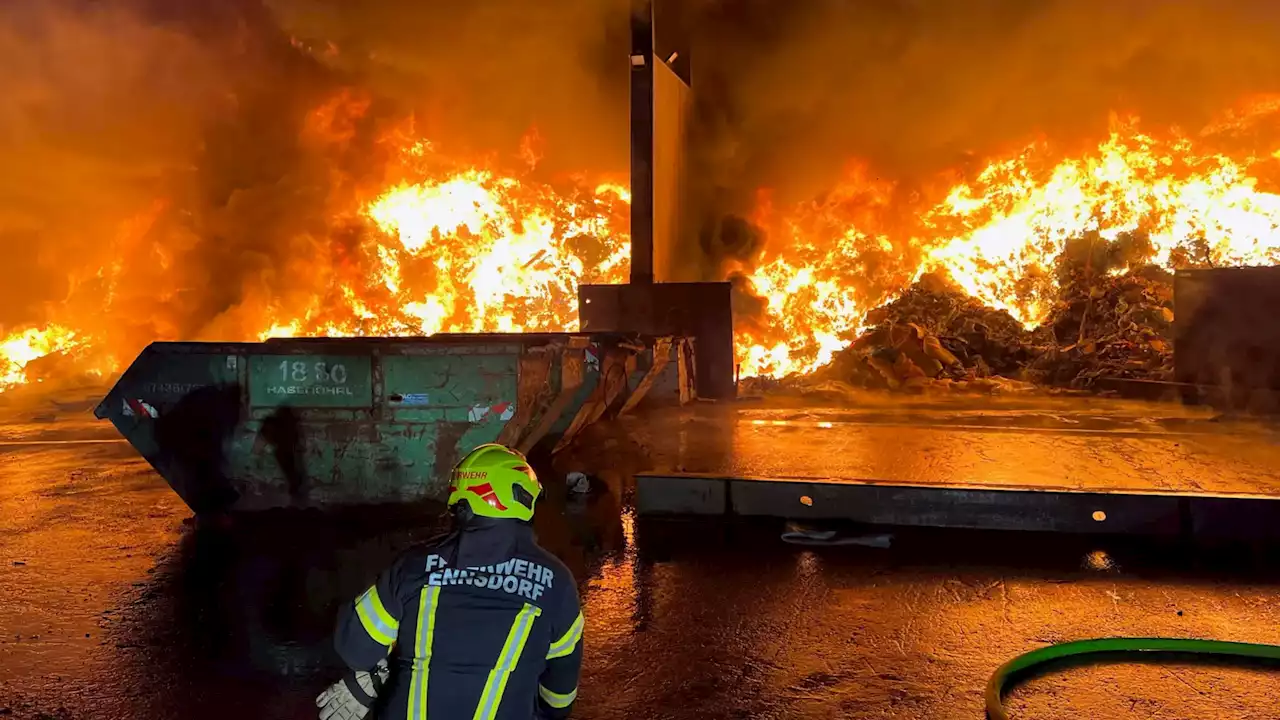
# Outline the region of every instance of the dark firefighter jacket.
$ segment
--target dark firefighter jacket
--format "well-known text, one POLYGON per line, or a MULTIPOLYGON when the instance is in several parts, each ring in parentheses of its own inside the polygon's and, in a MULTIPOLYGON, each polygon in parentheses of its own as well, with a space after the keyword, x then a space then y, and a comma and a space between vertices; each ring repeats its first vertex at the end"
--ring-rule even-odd
POLYGON ((535 717, 566 718, 575 699, 581 662, 583 622, 575 580, 564 565, 536 543, 530 526, 516 521, 473 518, 462 531, 432 545, 406 552, 375 583, 339 614, 335 638, 337 652, 352 669, 369 671, 391 651, 392 674, 379 701, 378 720, 528 720, 535 717))

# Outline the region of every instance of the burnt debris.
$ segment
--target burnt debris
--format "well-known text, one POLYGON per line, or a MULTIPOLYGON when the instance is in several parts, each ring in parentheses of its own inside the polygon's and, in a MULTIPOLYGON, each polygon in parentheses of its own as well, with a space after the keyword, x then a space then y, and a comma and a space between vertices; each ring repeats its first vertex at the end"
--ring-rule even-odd
POLYGON ((744 393, 786 389, 805 390, 837 385, 908 392, 941 391, 990 393, 1028 391, 1038 388, 1097 391, 1100 380, 1113 378, 1166 381, 1173 379, 1172 326, 1174 320, 1172 275, 1156 266, 1144 266, 1125 271, 1068 257, 1059 264, 1056 298, 1040 326, 1028 329, 1006 311, 991 308, 940 276, 926 275, 895 300, 867 314, 868 330, 827 365, 810 375, 773 380, 753 379, 744 383, 744 393))

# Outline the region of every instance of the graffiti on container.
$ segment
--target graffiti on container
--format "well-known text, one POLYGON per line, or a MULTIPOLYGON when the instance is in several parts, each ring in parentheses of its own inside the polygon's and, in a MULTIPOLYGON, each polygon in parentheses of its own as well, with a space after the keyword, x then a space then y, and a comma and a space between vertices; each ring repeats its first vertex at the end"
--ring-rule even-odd
POLYGON ((154 418, 158 418, 159 414, 158 410, 150 404, 140 399, 125 399, 123 402, 123 414, 126 416, 138 416, 154 418))
POLYGON ((489 406, 485 406, 477 405, 470 408, 468 415, 469 422, 477 423, 487 419, 491 416, 495 415, 504 421, 510 420, 514 414, 514 404, 510 402, 504 402, 489 406))

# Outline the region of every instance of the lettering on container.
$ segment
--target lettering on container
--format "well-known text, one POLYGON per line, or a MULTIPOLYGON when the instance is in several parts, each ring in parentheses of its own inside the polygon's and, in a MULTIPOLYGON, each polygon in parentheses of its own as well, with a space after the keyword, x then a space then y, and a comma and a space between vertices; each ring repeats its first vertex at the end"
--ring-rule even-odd
POLYGON ((323 361, 318 361, 313 364, 299 360, 295 361, 283 360, 279 363, 280 383, 331 383, 342 385, 348 381, 348 371, 342 363, 327 363, 323 361))
POLYGON ((267 395, 295 395, 318 396, 355 396, 351 388, 342 386, 283 386, 273 385, 267 387, 267 395))
POLYGON ((354 397, 354 392, 347 384, 349 372, 343 363, 331 363, 324 361, 309 362, 301 360, 286 360, 281 361, 276 368, 272 382, 266 388, 266 394, 276 396, 345 397, 354 397))
POLYGON ((199 383, 152 382, 150 383, 145 383, 144 387, 147 393, 159 395, 177 395, 181 396, 189 394, 196 390, 214 386, 209 384, 199 383))

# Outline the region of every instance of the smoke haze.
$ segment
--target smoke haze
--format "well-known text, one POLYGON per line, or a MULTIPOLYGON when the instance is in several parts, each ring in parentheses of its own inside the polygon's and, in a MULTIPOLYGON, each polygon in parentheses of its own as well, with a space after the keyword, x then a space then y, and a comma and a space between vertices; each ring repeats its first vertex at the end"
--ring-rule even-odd
POLYGON ((789 198, 810 198, 831 186, 848 158, 862 158, 884 173, 901 179, 923 176, 964 163, 967 157, 1006 150, 1041 134, 1064 141, 1105 133, 1111 111, 1136 112, 1154 126, 1180 125, 1192 132, 1248 94, 1280 91, 1280 54, 1272 40, 1280 29, 1280 9, 1265 1, 1152 0, 1118 3, 1101 0, 938 0, 867 2, 819 0, 803 3, 711 2, 695 60, 695 86, 711 84, 719 106, 702 114, 711 124, 718 180, 752 191, 759 186, 786 188, 789 198))
POLYGON ((244 339, 260 329, 247 321, 264 307, 307 309, 360 263, 357 189, 382 179, 388 161, 399 149, 378 141, 392 131, 475 153, 515 153, 521 136, 536 127, 546 165, 558 169, 626 168, 625 63, 609 78, 610 32, 626 39, 626 15, 597 0, 530 3, 429 4, 401 2, 307 3, 298 1, 204 0, 107 3, 56 0, 0 6, 0 163, 0 250, 0 333, 69 317, 99 345, 128 354, 154 339, 244 339))
MULTIPOLYGON (((387 163, 396 149, 379 141, 393 131, 468 153, 513 153, 530 128, 537 128, 541 172, 605 172, 625 177, 627 162, 627 0, 508 0, 462 3, 313 0, 136 0, 111 4, 75 0, 48 0, 0 5, 0 164, 0 333, 65 316, 88 319, 96 340, 120 353, 119 362, 151 339, 245 339, 253 308, 305 309, 361 264, 358 190, 388 179, 387 163)), ((688 6, 694 36, 693 73, 698 116, 691 157, 702 231, 696 251, 705 277, 719 279, 729 268, 749 263, 767 236, 748 219, 768 187, 777 207, 820 196, 848 172, 853 158, 881 192, 836 200, 874 207, 904 204, 942 170, 973 169, 976 159, 1043 135, 1068 142, 1105 133, 1110 111, 1134 111, 1152 125, 1196 128, 1248 94, 1280 91, 1280 13, 1266 0, 1025 1, 995 0, 805 1, 705 0, 688 6)))

